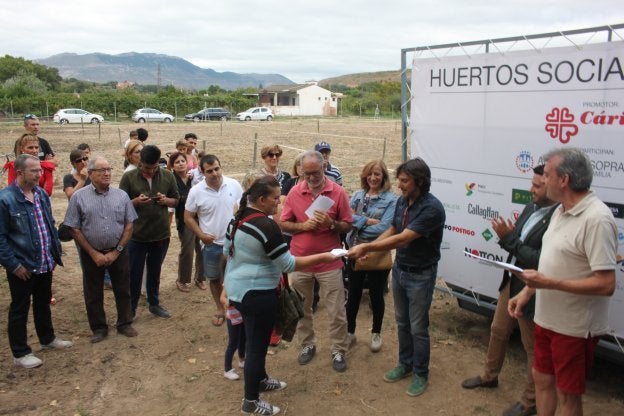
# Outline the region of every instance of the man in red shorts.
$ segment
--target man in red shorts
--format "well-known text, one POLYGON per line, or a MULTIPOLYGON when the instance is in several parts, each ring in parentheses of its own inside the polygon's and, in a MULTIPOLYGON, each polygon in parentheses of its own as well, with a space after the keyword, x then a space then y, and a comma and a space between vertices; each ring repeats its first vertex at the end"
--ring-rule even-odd
POLYGON ((561 203, 553 214, 549 227, 544 235, 538 270, 526 270, 518 275, 528 286, 509 302, 508 311, 513 316, 518 317, 524 304, 536 292, 534 358, 533 373, 536 389, 537 409, 540 416, 554 415, 559 404, 561 416, 582 415, 582 396, 585 391, 585 381, 591 369, 594 351, 600 336, 608 332, 608 309, 610 296, 614 293, 617 243, 617 227, 611 211, 590 189, 593 171, 588 156, 578 148, 558 148, 545 155, 544 177, 547 195, 550 199, 561 203))

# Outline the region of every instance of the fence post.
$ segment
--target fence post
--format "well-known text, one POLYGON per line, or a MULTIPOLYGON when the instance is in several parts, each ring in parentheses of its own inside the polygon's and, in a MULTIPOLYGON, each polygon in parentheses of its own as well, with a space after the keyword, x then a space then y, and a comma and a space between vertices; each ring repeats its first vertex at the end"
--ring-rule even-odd
POLYGON ((257 144, 258 132, 254 133, 254 138, 253 157, 252 170, 255 171, 257 162, 256 160, 257 154, 257 144))
POLYGON ((101 123, 98 123, 98 141, 101 141, 101 123))
POLYGON ((382 160, 385 160, 386 151, 387 143, 387 139, 388 138, 384 137, 383 147, 382 156, 382 160))
POLYGON ((320 120, 317 119, 317 133, 320 133, 320 120))
POLYGON ((121 135, 121 130, 118 126, 118 134, 120 146, 124 147, 123 146, 121 135))
POLYGON ((202 140, 202 150, 204 150, 205 152, 206 148, 206 140, 202 140))

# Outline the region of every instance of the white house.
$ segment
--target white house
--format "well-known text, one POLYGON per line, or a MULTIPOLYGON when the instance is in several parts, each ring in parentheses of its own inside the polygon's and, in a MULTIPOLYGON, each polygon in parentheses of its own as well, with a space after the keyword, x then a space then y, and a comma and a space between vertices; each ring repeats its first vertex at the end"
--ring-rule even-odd
POLYGON ((260 105, 270 107, 275 115, 286 116, 337 116, 339 104, 342 97, 341 93, 333 93, 328 90, 318 86, 316 82, 308 82, 304 84, 272 85, 264 88, 259 91, 259 101, 260 105))

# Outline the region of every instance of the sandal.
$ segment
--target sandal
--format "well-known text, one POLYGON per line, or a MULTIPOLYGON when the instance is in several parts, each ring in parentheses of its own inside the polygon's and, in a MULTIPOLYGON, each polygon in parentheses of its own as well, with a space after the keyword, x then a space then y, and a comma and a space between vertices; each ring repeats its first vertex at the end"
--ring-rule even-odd
POLYGON ((183 283, 179 281, 176 281, 176 285, 178 289, 179 290, 183 292, 188 292, 190 291, 189 284, 187 283, 183 283))
POLYGON ((223 325, 225 321, 225 315, 221 314, 216 314, 213 316, 212 323, 213 325, 217 327, 219 327, 223 325))
POLYGON ((206 285, 205 281, 195 280, 195 284, 199 289, 203 290, 207 290, 208 286, 206 285))

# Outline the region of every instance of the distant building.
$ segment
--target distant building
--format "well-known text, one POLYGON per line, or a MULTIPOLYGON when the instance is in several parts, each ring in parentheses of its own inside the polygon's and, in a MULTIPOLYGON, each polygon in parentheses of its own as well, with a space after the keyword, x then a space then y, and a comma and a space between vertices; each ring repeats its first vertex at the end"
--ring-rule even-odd
POLYGON ((136 84, 135 83, 127 80, 123 80, 125 81, 119 82, 117 83, 116 88, 117 90, 121 90, 132 87, 136 84))
POLYGON ((270 107, 275 115, 284 116, 337 116, 340 101, 342 97, 342 93, 334 93, 317 85, 315 81, 309 81, 303 84, 272 85, 260 89, 258 93, 258 101, 260 106, 270 107))

